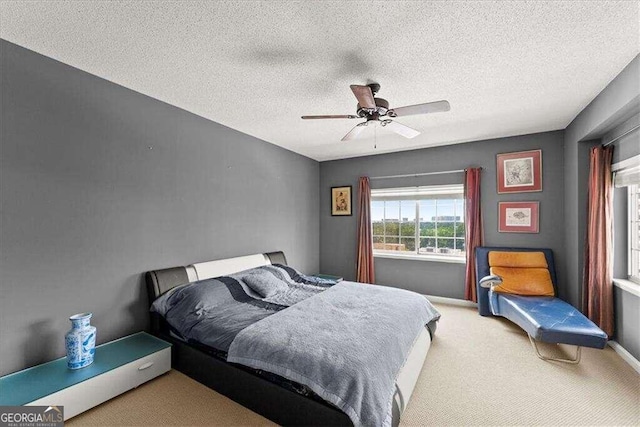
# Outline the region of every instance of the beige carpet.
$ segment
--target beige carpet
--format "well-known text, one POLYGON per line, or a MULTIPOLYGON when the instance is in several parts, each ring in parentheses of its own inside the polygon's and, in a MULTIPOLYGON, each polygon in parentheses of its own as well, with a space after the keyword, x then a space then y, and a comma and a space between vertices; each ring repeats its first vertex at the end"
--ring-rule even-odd
MULTIPOLYGON (((603 350, 583 349, 582 360, 578 366, 542 361, 536 357, 526 335, 517 327, 503 319, 480 317, 475 309, 437 304, 442 316, 435 339, 409 405, 402 418, 402 426, 451 425, 640 425, 640 376, 610 348, 603 350)), ((269 421, 175 371, 165 375, 68 421, 67 426, 172 425, 267 425, 269 421)), ((543 350, 565 353, 563 348, 544 345, 543 350)))

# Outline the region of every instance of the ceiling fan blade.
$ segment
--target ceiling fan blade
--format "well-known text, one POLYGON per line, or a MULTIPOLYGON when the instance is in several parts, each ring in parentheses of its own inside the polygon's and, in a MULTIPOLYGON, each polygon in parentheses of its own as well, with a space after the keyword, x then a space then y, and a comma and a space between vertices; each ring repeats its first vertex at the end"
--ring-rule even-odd
POLYGON ((301 116, 302 119, 352 119, 359 118, 359 116, 353 115, 308 115, 306 116, 301 116))
POLYGON ((356 139, 365 128, 367 126, 368 122, 364 122, 358 124, 341 139, 342 141, 346 141, 356 139))
POLYGON ((413 138, 420 134, 420 132, 407 126, 392 120, 381 121, 381 125, 387 129, 400 135, 406 138, 413 138))
POLYGON ((391 117, 408 116, 408 115, 423 114, 438 112, 444 112, 450 110, 450 105, 448 101, 444 100, 439 101, 414 105, 395 108, 389 110, 387 114, 391 117))
POLYGON ((351 85, 349 86, 356 97, 360 106, 363 108, 372 109, 376 108, 374 97, 370 87, 369 86, 351 85))

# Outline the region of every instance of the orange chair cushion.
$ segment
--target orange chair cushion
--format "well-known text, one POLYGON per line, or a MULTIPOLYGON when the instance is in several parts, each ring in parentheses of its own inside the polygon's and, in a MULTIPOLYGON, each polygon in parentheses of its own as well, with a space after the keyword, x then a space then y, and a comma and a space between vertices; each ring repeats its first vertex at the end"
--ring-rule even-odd
POLYGON ((489 267, 510 267, 533 268, 548 268, 545 256, 543 252, 508 252, 492 251, 488 253, 489 267))
POLYGON ((555 296, 553 284, 544 253, 540 252, 507 252, 491 251, 489 254, 490 273, 501 277, 503 281, 502 285, 493 287, 494 292, 508 293, 529 296, 555 296))
POLYGON ((532 268, 490 267, 490 274, 500 276, 503 280, 502 284, 493 288, 494 292, 508 293, 529 296, 555 296, 554 289, 550 274, 548 268, 532 268))

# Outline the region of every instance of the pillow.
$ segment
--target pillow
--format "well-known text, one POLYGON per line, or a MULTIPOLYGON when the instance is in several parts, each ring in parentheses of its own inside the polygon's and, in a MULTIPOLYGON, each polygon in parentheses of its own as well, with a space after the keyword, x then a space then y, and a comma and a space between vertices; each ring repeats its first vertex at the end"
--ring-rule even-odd
POLYGON ((264 298, 267 298, 278 293, 286 291, 289 287, 287 283, 268 272, 263 272, 260 274, 249 274, 241 279, 252 289, 264 298))
POLYGON ((553 284, 548 268, 546 258, 543 252, 524 252, 490 251, 488 257, 491 274, 500 276, 504 280, 502 284, 493 288, 494 292, 507 293, 529 296, 555 296, 553 284))

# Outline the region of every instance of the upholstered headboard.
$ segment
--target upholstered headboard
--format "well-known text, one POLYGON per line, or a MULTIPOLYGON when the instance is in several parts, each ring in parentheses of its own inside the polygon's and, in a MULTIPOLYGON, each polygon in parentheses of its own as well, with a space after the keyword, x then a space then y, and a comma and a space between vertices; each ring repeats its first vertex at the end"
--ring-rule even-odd
POLYGON ((264 265, 277 264, 287 265, 286 257, 283 252, 272 252, 270 253, 258 254, 198 263, 185 266, 175 267, 158 270, 150 271, 146 273, 146 281, 149 300, 150 304, 161 295, 173 288, 177 286, 195 281, 231 274, 248 269, 264 265))

